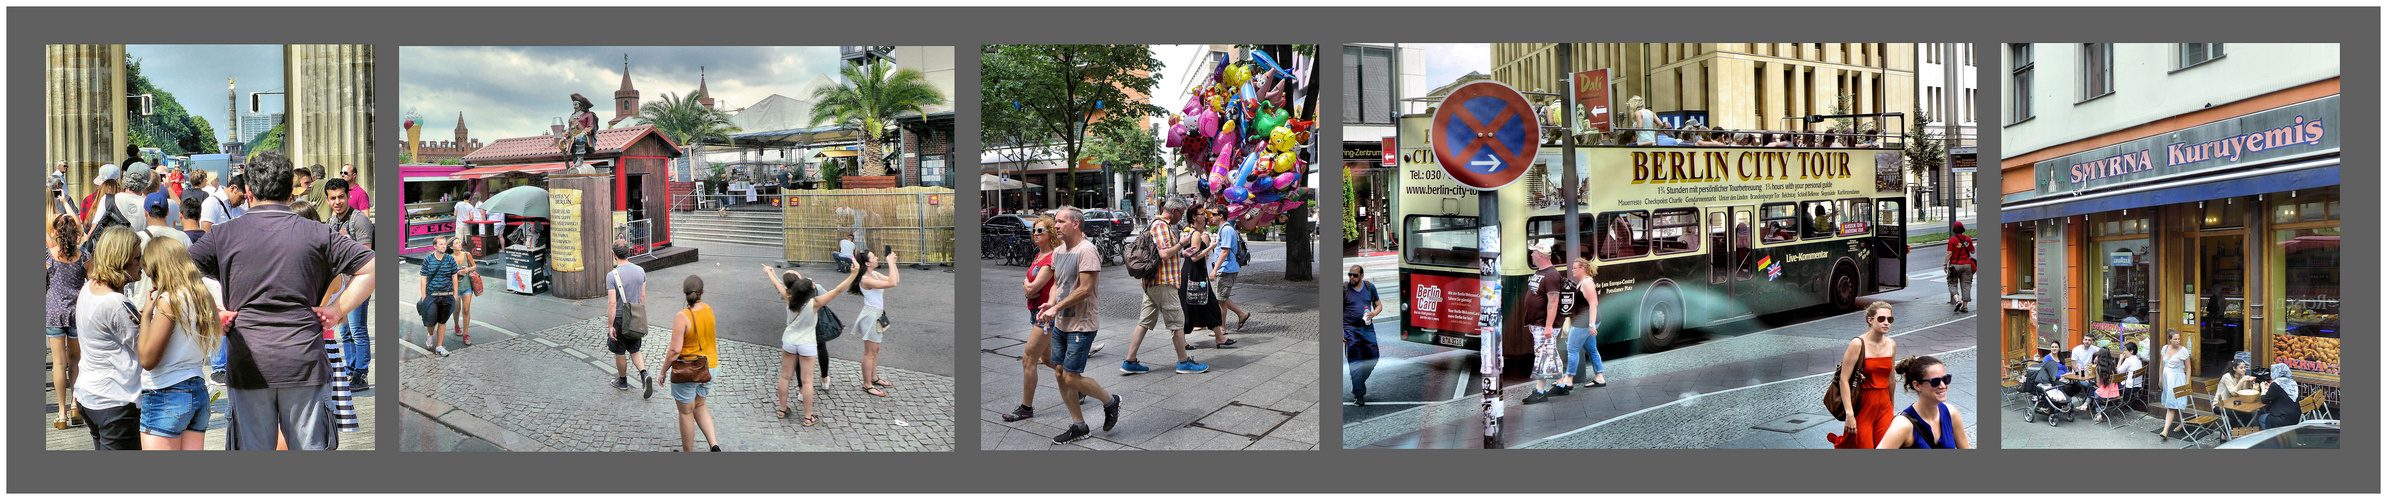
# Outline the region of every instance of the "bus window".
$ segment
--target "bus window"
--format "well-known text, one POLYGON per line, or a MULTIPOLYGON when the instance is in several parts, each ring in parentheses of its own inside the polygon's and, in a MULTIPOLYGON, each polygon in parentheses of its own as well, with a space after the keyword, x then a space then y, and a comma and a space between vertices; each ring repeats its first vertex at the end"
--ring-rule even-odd
POLYGON ((1691 252, 1699 249, 1698 229, 1699 225, 1697 208, 1680 208, 1678 209, 1665 209, 1657 211, 1650 225, 1649 242, 1655 253, 1662 255, 1691 252))
POLYGON ((1841 226, 1836 234, 1840 236, 1861 235, 1869 232, 1872 220, 1871 203, 1869 199, 1839 199, 1839 208, 1842 215, 1841 226))
POLYGON ((1630 258, 1648 255, 1648 216, 1646 212, 1633 211, 1631 212, 1613 212, 1600 215, 1599 226, 1599 256, 1603 260, 1630 258))
POLYGON ((1730 228, 1726 209, 1717 209, 1709 214, 1707 223, 1710 249, 1711 283, 1723 283, 1727 280, 1731 271, 1729 258, 1731 254, 1728 244, 1730 228))
POLYGON ((1804 233, 1806 238, 1824 238, 1836 236, 1838 232, 1838 225, 1839 215, 1833 201, 1827 200, 1805 202, 1802 211, 1805 216, 1802 220, 1805 229, 1804 233))
POLYGON ((1749 256, 1752 245, 1752 224, 1750 211, 1745 207, 1735 207, 1733 211, 1733 236, 1734 242, 1731 247, 1732 257, 1737 263, 1738 270, 1734 280, 1748 280, 1752 275, 1752 260, 1749 256))
POLYGON ((1761 241, 1768 243, 1788 242, 1797 240, 1801 224, 1796 205, 1788 203, 1767 204, 1762 207, 1762 230, 1761 241))
POLYGON ((1478 255, 1477 240, 1477 219, 1473 217, 1441 216, 1411 216, 1405 220, 1405 231, 1408 235, 1405 252, 1408 264, 1466 268, 1476 268, 1478 255))
MULTIPOLYGON (((1529 220, 1527 230, 1528 248, 1536 247, 1544 240, 1550 240, 1552 262, 1564 261, 1568 255, 1564 246, 1567 228, 1563 224, 1563 216, 1541 216, 1529 220)), ((1578 244, 1582 245, 1580 256, 1587 259, 1597 255, 1596 248, 1600 242, 1595 238, 1598 234, 1595 215, 1590 214, 1579 214, 1579 228, 1583 236, 1578 239, 1578 244)))

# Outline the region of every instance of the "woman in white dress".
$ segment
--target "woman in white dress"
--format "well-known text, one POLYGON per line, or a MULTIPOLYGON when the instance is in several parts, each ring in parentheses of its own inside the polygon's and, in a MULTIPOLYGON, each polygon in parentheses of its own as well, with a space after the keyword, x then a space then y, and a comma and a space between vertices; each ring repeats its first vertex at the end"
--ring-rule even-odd
POLYGON ((2181 412, 2187 408, 2187 398, 2180 395, 2179 389, 2189 382, 2186 366, 2190 356, 2190 350, 2184 345, 2180 334, 2174 332, 2169 335, 2166 343, 2162 349, 2163 380, 2167 386, 2161 394, 2162 404, 2166 409, 2163 426, 2155 432, 2164 440, 2185 435, 2184 422, 2181 418, 2181 412))

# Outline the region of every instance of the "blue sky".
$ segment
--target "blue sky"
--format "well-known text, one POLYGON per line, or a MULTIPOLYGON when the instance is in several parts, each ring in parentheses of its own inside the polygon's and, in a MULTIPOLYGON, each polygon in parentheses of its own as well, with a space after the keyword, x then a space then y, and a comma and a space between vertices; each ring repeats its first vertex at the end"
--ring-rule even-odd
MULTIPOLYGON (((226 97, 226 78, 237 78, 241 112, 247 112, 246 93, 284 90, 281 45, 127 45, 127 55, 141 64, 142 74, 160 89, 172 94, 191 114, 202 117, 215 129, 214 137, 220 141, 227 140, 236 120, 228 118, 230 111, 226 97)), ((262 113, 283 112, 286 103, 277 96, 261 96, 262 113)), ((250 136, 264 131, 247 131, 250 136)))

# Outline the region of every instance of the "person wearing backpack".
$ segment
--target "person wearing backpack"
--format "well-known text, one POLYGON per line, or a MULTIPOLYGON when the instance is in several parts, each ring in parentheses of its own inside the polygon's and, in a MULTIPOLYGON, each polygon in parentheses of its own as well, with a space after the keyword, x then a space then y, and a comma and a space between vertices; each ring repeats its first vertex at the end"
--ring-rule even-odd
POLYGON ((639 356, 647 323, 644 292, 646 277, 643 268, 629 262, 632 250, 626 240, 615 240, 612 251, 615 267, 607 276, 608 298, 608 325, 613 325, 607 341, 607 348, 615 357, 617 378, 612 386, 618 390, 629 390, 627 366, 635 364, 644 392, 643 398, 651 398, 654 388, 643 356, 639 356), (626 312, 629 316, 625 322, 623 316, 626 312))
POLYGON ((1155 327, 1166 327, 1170 332, 1178 360, 1176 371, 1182 375, 1207 372, 1207 365, 1196 363, 1188 356, 1179 288, 1183 281, 1183 265, 1177 265, 1182 255, 1193 249, 1187 242, 1174 237, 1171 227, 1183 216, 1186 206, 1184 200, 1172 199, 1164 203, 1162 217, 1149 225, 1144 236, 1150 247, 1131 249, 1129 257, 1130 272, 1140 278, 1143 292, 1137 328, 1132 333, 1126 359, 1121 363, 1120 372, 1132 375, 1151 371, 1136 358, 1145 334, 1155 327), (1142 251, 1155 251, 1153 260, 1143 259, 1142 251), (1147 264, 1154 267, 1142 269, 1147 264))
POLYGON ((1951 229, 1952 233, 1948 243, 1948 258, 1946 268, 1951 296, 1950 303, 1955 305, 1955 311, 1960 313, 1969 311, 1969 304, 1972 300, 1973 282, 1976 263, 1974 259, 1975 241, 1966 234, 1964 225, 1959 221, 1952 224, 1951 229))
POLYGON ((1246 242, 1241 236, 1233 220, 1226 219, 1214 212, 1211 217, 1220 221, 1215 238, 1219 246, 1218 255, 1213 259, 1216 277, 1212 282, 1216 302, 1222 310, 1234 312, 1238 320, 1233 330, 1240 332, 1251 314, 1237 305, 1231 298, 1242 266, 1248 264, 1251 257, 1246 242))
POLYGON ((802 425, 811 427, 820 421, 813 409, 818 382, 812 375, 819 353, 819 310, 827 307, 838 295, 833 291, 848 288, 860 273, 847 273, 845 281, 831 288, 824 289, 795 270, 781 272, 766 265, 763 269, 788 305, 788 322, 781 335, 782 353, 777 389, 776 417, 785 420, 792 412, 787 398, 791 380, 801 376, 802 425))

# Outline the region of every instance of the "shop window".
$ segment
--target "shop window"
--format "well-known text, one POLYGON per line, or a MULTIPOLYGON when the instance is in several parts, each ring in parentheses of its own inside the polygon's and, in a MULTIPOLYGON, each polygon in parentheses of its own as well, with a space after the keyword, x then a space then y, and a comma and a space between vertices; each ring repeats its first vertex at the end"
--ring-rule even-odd
POLYGON ((2212 200, 2200 203, 2200 215, 2197 223, 2199 228, 2204 229, 2235 228, 2244 226, 2245 222, 2244 204, 2235 203, 2238 199, 2233 199, 2212 200))
POLYGON ((2092 215, 2089 229, 2092 237, 2103 237, 2145 235, 2153 233, 2153 224, 2150 218, 2152 211, 2141 210, 2135 213, 2111 212, 2092 215))
POLYGON ((2340 239, 2338 226, 2273 231, 2271 243, 2274 249, 2269 264, 2274 277, 2271 286, 2280 293, 2270 306, 2278 312, 2269 346, 2275 360, 2289 364, 2298 371, 2337 374, 2339 329, 2339 302, 2341 298, 2340 239))
POLYGON ((2323 189, 2294 191, 2284 194, 2272 194, 2275 203, 2272 220, 2273 224, 2288 224, 2310 222, 2333 221, 2339 220, 2338 205, 2338 187, 2332 186, 2323 189))
POLYGON ((1772 243, 1794 241, 1798 239, 1799 218, 1796 205, 1788 203, 1779 203, 1762 206, 1762 231, 1761 242, 1772 243))
POLYGON ((1477 244, 1477 218, 1470 216, 1411 216, 1404 221, 1407 237, 1405 254, 1408 264, 1466 268, 1476 268, 1479 251, 1477 244))
POLYGON ((2088 275, 2090 288, 2098 299, 2089 305, 2090 331, 2103 339, 2134 341, 2145 336, 2151 329, 2149 325, 2154 322, 2151 289, 2155 271, 2149 238, 2101 241, 2092 246, 2098 253, 2088 257, 2099 266, 2088 275))
MULTIPOLYGON (((2036 247, 2037 232, 2034 228, 2025 227, 2017 231, 2007 231, 2002 235, 2012 242, 2001 246, 2005 251, 2021 253, 2025 258, 2017 260, 2024 262, 2031 262, 2031 254, 2036 247)), ((2038 266, 2034 265, 2016 266, 2014 271, 2016 276, 2014 293, 2029 293, 2035 290, 2037 280, 2036 271, 2038 266)))

